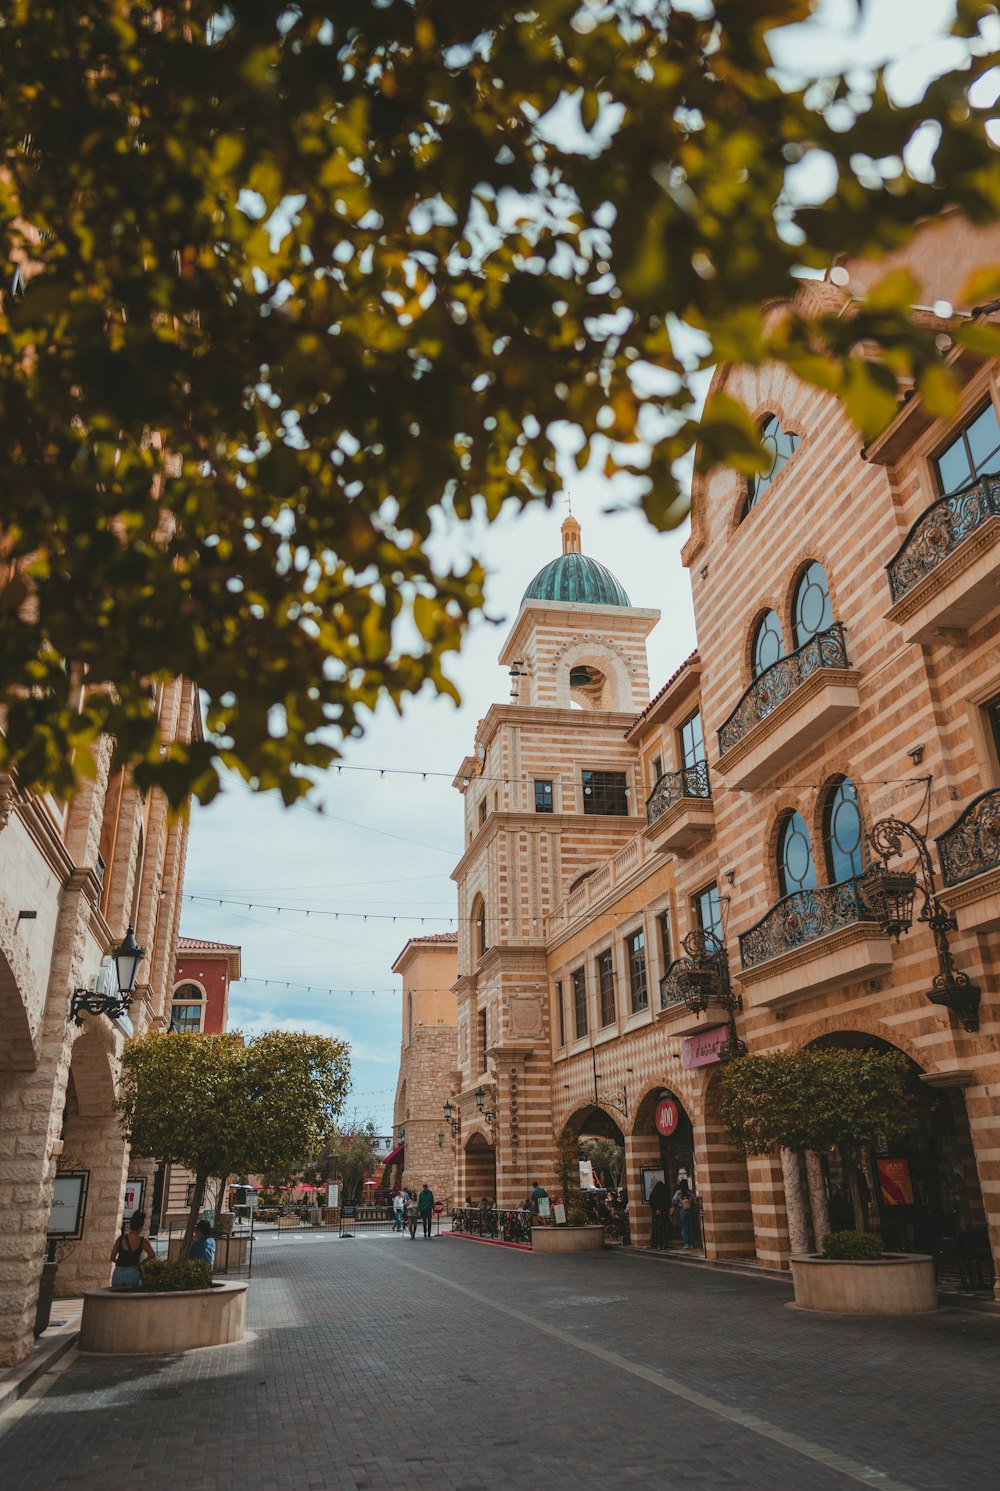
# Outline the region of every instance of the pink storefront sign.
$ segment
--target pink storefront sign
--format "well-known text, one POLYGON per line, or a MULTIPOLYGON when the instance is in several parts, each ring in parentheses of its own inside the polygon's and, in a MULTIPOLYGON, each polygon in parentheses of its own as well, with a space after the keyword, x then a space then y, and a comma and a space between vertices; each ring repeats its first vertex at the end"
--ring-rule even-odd
POLYGON ((701 1067, 720 1061, 718 1053, 728 1035, 728 1026, 722 1025, 700 1031, 694 1036, 683 1039, 681 1043, 681 1051, 682 1067, 689 1069, 701 1067))

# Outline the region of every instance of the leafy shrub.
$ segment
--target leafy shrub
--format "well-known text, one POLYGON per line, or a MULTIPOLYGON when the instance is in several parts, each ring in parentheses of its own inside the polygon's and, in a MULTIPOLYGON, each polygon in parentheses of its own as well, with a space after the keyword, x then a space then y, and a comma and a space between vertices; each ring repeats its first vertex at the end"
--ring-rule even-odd
POLYGON ((141 1289, 145 1292, 172 1292, 207 1289, 212 1286, 212 1268, 205 1260, 154 1260, 147 1263, 141 1270, 141 1289))
POLYGON ((822 1242, 823 1254, 827 1259, 839 1261, 868 1261, 881 1258, 883 1254, 882 1237, 878 1234, 853 1230, 842 1230, 825 1235, 822 1242))
POLYGON ((567 1225, 580 1226, 587 1224, 588 1218, 586 1210, 581 1206, 573 1206, 568 1210, 567 1217, 567 1225))

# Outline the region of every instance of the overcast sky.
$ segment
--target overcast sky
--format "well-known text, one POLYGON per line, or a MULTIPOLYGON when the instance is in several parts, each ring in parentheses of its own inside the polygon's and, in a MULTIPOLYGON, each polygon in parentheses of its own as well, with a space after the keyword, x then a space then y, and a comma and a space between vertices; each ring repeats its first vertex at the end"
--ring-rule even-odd
MULTIPOLYGON (((237 784, 207 809, 194 808, 181 930, 187 935, 241 944, 244 977, 231 993, 230 1025, 251 1034, 276 1027, 340 1036, 352 1045, 353 1091, 346 1110, 389 1134, 401 1035, 400 987, 390 967, 409 937, 454 928, 455 898, 450 872, 462 848, 462 799, 449 785, 489 704, 509 698, 509 679, 495 659, 524 591, 537 570, 559 553, 564 504, 552 511, 507 512, 489 532, 480 550, 490 569, 487 614, 502 623, 477 622, 461 657, 449 666, 464 699, 461 707, 421 694, 400 721, 390 706, 380 710, 364 739, 347 743, 344 765, 369 769, 332 771, 317 791, 328 816, 254 796, 237 784), (392 774, 391 768, 428 773, 428 778, 392 774)), ((695 645, 688 577, 678 558, 687 530, 658 536, 632 508, 629 488, 575 472, 568 460, 564 474, 582 530, 583 551, 610 567, 637 606, 659 608, 663 615, 648 644, 653 693, 695 645)), ((901 56, 900 19, 905 11, 908 61, 895 71, 901 92, 915 73, 941 69, 955 61, 934 34, 951 22, 953 4, 939 0, 868 0, 862 31, 857 33, 855 0, 830 0, 823 8, 824 26, 789 28, 779 47, 782 65, 823 72, 858 57, 868 63, 901 56)), ((446 535, 449 548, 467 543, 464 533, 446 535)))

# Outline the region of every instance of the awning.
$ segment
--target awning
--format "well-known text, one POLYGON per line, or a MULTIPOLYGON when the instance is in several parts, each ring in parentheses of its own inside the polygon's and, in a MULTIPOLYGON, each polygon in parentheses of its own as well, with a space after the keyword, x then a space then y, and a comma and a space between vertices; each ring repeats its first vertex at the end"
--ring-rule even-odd
POLYGON ((403 1162, 404 1148, 406 1147, 401 1143, 392 1150, 386 1157, 383 1163, 387 1166, 403 1162))

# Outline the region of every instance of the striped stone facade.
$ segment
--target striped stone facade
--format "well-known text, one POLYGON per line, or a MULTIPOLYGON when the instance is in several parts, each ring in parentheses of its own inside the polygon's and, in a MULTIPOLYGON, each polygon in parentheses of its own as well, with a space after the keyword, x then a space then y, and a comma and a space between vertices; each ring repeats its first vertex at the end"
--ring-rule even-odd
MULTIPOLYGON (((139 944, 147 949, 130 1013, 135 1033, 168 1026, 188 832, 187 815, 169 815, 166 800, 158 790, 142 796, 126 773, 111 772, 112 742, 106 738, 95 753, 95 771, 67 805, 49 796, 8 794, 0 821, 0 1005, 3 1015, 0 1043, 0 1365, 16 1362, 29 1353, 56 1176, 59 1172, 84 1171, 88 1181, 82 1237, 57 1247, 56 1293, 67 1297, 109 1282, 109 1254, 120 1225, 129 1154, 114 1110, 119 1056, 129 1030, 127 1023, 84 1014, 82 1028, 68 1020, 71 992, 107 977, 109 956, 131 921, 139 944)), ((179 680, 160 688, 158 706, 163 743, 188 739, 201 728, 195 686, 179 680)))
MULTIPOLYGON (((865 1198, 867 1223, 898 1226, 907 1246, 950 1230, 970 1239, 986 1227, 994 1258, 1000 1255, 1000 1028, 1000 732, 1000 594, 1000 491, 979 480, 1000 469, 997 452, 962 497, 941 507, 949 449, 973 439, 985 450, 1000 402, 996 363, 952 352, 959 407, 944 419, 914 395, 865 450, 837 400, 777 368, 720 368, 712 387, 740 400, 761 424, 775 416, 789 441, 786 461, 749 504, 747 481, 728 469, 696 477, 685 562, 691 573, 699 651, 648 704, 644 642, 656 613, 631 607, 526 601, 500 657, 513 676, 515 699, 491 707, 455 780, 465 800, 465 852, 455 872, 459 898, 457 1099, 463 1116, 455 1192, 471 1192, 489 1151, 501 1204, 521 1200, 531 1179, 555 1186, 555 1138, 565 1127, 623 1138, 635 1242, 648 1240, 642 1170, 695 1173, 708 1255, 749 1257, 782 1268, 790 1251, 783 1179, 777 1156, 746 1159, 729 1146, 717 1114, 718 1063, 692 1049, 691 1038, 727 1025, 718 1005, 698 1015, 669 995, 661 1008, 659 983, 716 887, 738 1035, 754 1053, 825 1044, 886 1044, 908 1056, 936 1168, 914 1158, 915 1203, 895 1213, 865 1198), (950 943, 956 967, 981 989, 978 1024, 927 998, 939 969, 933 936, 920 918, 898 942, 883 934, 837 855, 830 824, 851 783, 865 833, 886 816, 913 821, 927 837, 942 899, 959 921, 950 943), (628 811, 615 818, 584 813, 583 774, 586 769, 625 773, 628 811), (781 860, 792 830, 810 837, 815 888, 797 890, 781 860), (679 729, 700 709, 708 779, 688 779, 679 729), (753 659, 757 629, 769 611, 781 628, 784 655, 775 672, 753 659), (815 636, 803 621, 805 574, 824 572, 829 606, 815 636), (626 940, 643 933, 648 1004, 635 1006, 626 940), (654 1110, 665 1097, 680 1105, 674 1136, 658 1134, 654 1110), (492 1127, 476 1114, 475 1087, 489 1094, 492 1127), (552 782, 551 810, 534 796, 536 780, 552 782), (579 995, 588 1018, 577 1030, 579 995), (942 886, 942 851, 952 882, 942 886)), ((845 285, 810 283, 802 295, 850 311, 852 290, 900 267, 921 281, 919 315, 948 337, 958 322, 997 315, 961 302, 964 281, 1000 257, 1000 234, 945 215, 882 265, 846 263, 845 285)), ((913 868, 917 857, 907 841, 893 867, 913 868)), ((863 870, 873 853, 855 844, 851 864, 863 870)))

